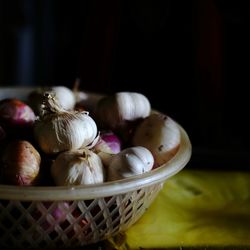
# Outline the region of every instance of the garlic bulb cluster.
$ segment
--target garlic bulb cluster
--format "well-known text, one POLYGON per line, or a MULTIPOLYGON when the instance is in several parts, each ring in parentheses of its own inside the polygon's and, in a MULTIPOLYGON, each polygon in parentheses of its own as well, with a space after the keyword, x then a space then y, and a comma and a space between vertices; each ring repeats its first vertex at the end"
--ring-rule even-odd
POLYGON ((109 96, 98 95, 93 98, 91 94, 80 92, 75 87, 73 91, 63 86, 53 86, 51 87, 37 88, 29 94, 29 106, 14 99, 10 102, 0 101, 1 106, 0 119, 0 144, 3 145, 10 139, 24 140, 0 150, 0 159, 3 167, 0 172, 11 183, 19 185, 32 185, 39 175, 40 184, 45 185, 52 183, 56 185, 86 185, 118 180, 145 173, 169 161, 178 151, 181 140, 181 132, 178 125, 169 117, 160 113, 152 112, 150 103, 147 97, 140 93, 134 92, 118 92, 109 96), (20 128, 29 123, 28 135, 24 133, 20 136, 20 128), (8 130, 11 124, 15 125, 18 137, 8 130), (37 150, 33 147, 29 140, 35 143, 37 150), (46 183, 41 176, 47 176, 46 183), (40 171, 41 161, 44 169, 40 171), (91 107, 91 116, 88 114, 91 107), (27 106, 30 107, 27 113, 27 106))
POLYGON ((29 102, 36 114, 40 114, 41 110, 42 112, 42 107, 43 97, 45 93, 49 93, 52 95, 54 95, 61 107, 66 110, 73 110, 75 106, 76 102, 76 98, 74 92, 70 89, 64 86, 50 86, 52 87, 48 87, 38 88, 31 92, 28 98, 29 98, 29 102))
POLYGON ((150 113, 151 107, 150 103, 147 97, 140 93, 132 92, 118 92, 111 96, 103 97, 97 104, 95 112, 98 121, 101 126, 108 128, 112 130, 116 130, 123 126, 128 121, 134 121, 138 119, 147 117, 150 113))
POLYGON ((85 149, 74 150, 63 152, 59 154, 53 163, 51 167, 51 173, 56 185, 85 185, 101 183, 104 181, 104 174, 103 165, 101 160, 97 154, 88 149, 84 148, 85 149))
POLYGON ((97 135, 97 126, 94 120, 89 116, 88 112, 68 111, 62 108, 54 97, 50 94, 45 94, 44 99, 43 113, 41 115, 34 125, 34 131, 35 137, 40 147, 45 153, 49 154, 53 154, 69 150, 73 150, 85 147, 90 144, 94 141, 97 135))
POLYGON ((110 181, 118 180, 130 177, 136 175, 142 174, 151 170, 154 164, 154 160, 153 156, 150 151, 146 148, 144 147, 138 146, 136 147, 132 147, 124 149, 119 153, 115 155, 111 161, 111 162, 108 167, 107 174, 107 180, 110 181))
POLYGON ((135 131, 132 140, 132 144, 135 146, 143 146, 149 149, 152 153, 155 159, 156 166, 162 165, 164 163, 170 160, 177 152, 179 148, 181 139, 180 131, 176 123, 169 117, 165 115, 157 113, 153 113, 142 121, 138 126, 135 131))

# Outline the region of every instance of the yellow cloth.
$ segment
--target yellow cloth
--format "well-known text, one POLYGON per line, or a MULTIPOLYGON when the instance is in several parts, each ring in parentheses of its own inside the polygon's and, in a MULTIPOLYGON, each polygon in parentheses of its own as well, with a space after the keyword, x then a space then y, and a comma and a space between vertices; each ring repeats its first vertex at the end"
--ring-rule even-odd
POLYGON ((125 233, 125 242, 121 246, 121 250, 125 245, 127 249, 182 247, 189 246, 250 246, 250 173, 242 172, 199 171, 195 170, 184 170, 166 181, 163 188, 153 203, 143 216, 129 229, 125 233))

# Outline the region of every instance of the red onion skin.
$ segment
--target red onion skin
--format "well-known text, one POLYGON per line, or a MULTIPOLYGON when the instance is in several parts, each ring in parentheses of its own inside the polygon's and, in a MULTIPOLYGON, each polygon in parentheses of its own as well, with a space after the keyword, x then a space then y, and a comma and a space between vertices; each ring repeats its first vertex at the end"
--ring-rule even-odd
POLYGON ((32 126, 36 118, 34 111, 30 108, 30 106, 23 102, 17 99, 5 99, 1 101, 0 102, 0 121, 7 126, 16 127, 23 127, 23 126, 27 127, 32 126))
POLYGON ((1 157, 1 176, 4 184, 14 185, 27 186, 33 185, 37 182, 39 174, 40 168, 41 158, 39 152, 34 148, 32 144, 27 141, 18 140, 16 141, 11 141, 6 147, 3 151, 1 157))
POLYGON ((45 231, 53 229, 58 223, 63 223, 66 219, 67 214, 70 213, 70 204, 67 202, 61 201, 63 202, 58 202, 52 209, 51 205, 52 206, 54 202, 48 201, 44 201, 46 202, 42 202, 42 203, 46 210, 42 209, 42 211, 40 205, 36 207, 35 208, 31 213, 32 217, 34 218, 36 222, 39 220, 39 226, 45 231), (48 214, 51 215, 52 216, 54 220, 52 221, 48 218, 48 214), (47 210, 49 210, 49 211, 47 215, 47 210), (40 218, 43 217, 43 219, 40 218))
MULTIPOLYGON (((50 213, 57 222, 63 222, 66 218, 66 217, 69 212, 70 206, 68 202, 60 202, 52 209, 50 213)), ((48 209, 52 204, 52 202, 44 202, 43 205, 48 209)))
POLYGON ((122 145, 121 141, 118 136, 111 131, 103 131, 103 133, 102 131, 100 135, 101 141, 102 139, 111 150, 114 154, 116 154, 120 152, 121 150, 121 143, 122 145))

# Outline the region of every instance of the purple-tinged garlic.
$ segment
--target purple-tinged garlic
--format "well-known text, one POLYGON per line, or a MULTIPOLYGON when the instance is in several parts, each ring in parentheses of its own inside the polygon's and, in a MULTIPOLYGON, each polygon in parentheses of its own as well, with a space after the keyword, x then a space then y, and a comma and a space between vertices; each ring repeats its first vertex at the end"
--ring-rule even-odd
POLYGON ((150 171, 153 167, 154 163, 154 159, 152 154, 151 153, 148 149, 144 147, 139 146, 137 147, 132 147, 124 149, 113 157, 108 167, 107 172, 107 180, 110 181, 118 180, 145 173, 146 172, 150 171))
POLYGON ((8 184, 19 185, 23 186, 23 185, 27 186, 35 184, 40 170, 41 158, 39 153, 30 142, 23 140, 19 140, 17 141, 13 141, 8 144, 4 150, 1 157, 1 172, 4 183, 8 184))
POLYGON ((177 152, 179 148, 181 139, 180 131, 178 126, 169 116, 162 114, 158 113, 154 113, 149 116, 142 121, 138 126, 135 131, 132 140, 132 144, 135 146, 143 146, 149 149, 152 153, 154 157, 155 161, 155 167, 159 166, 165 163, 171 159, 177 152))
POLYGON ((45 94, 44 98, 43 111, 41 115, 34 125, 34 131, 35 137, 40 147, 45 153, 49 154, 53 154, 69 150, 74 150, 93 144, 98 134, 97 131, 97 126, 94 120, 90 117, 88 112, 68 111, 62 108, 55 98, 50 94, 45 94))
POLYGON ((99 156, 90 150, 85 148, 83 149, 75 150, 63 152, 59 154, 53 163, 51 167, 51 174, 54 180, 55 184, 59 186, 80 185, 84 185, 95 184, 104 182, 104 171, 102 162, 99 156))

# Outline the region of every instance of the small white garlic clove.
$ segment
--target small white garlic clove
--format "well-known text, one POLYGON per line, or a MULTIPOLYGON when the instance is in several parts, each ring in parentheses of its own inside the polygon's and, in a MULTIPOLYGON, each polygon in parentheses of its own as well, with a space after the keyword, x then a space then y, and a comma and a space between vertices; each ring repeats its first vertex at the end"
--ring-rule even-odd
POLYGON ((132 92, 118 92, 111 96, 103 97, 97 104, 95 112, 96 118, 101 127, 110 129, 114 131, 122 127, 129 121, 135 121, 139 119, 147 117, 150 113, 151 107, 150 103, 147 97, 140 93, 132 92))
POLYGON ((107 179, 108 181, 112 181, 127 178, 132 176, 141 174, 147 172, 151 170, 154 164, 154 159, 152 154, 151 153, 148 149, 144 147, 139 146, 137 147, 133 147, 127 148, 123 150, 119 153, 115 155, 112 159, 107 171, 107 179))
POLYGON ((79 149, 81 150, 70 151, 64 152, 59 154, 53 163, 51 167, 51 174, 54 180, 56 185, 60 186, 64 185, 84 185, 95 184, 104 182, 104 174, 103 165, 101 160, 99 156, 90 150, 86 149, 79 149))
POLYGON ((164 114, 154 113, 149 116, 142 121, 138 126, 135 131, 132 140, 132 144, 135 146, 143 146, 149 149, 152 153, 154 157, 155 161, 155 167, 159 166, 165 163, 171 159, 177 152, 179 148, 181 139, 180 131, 177 125, 171 118, 164 114))

